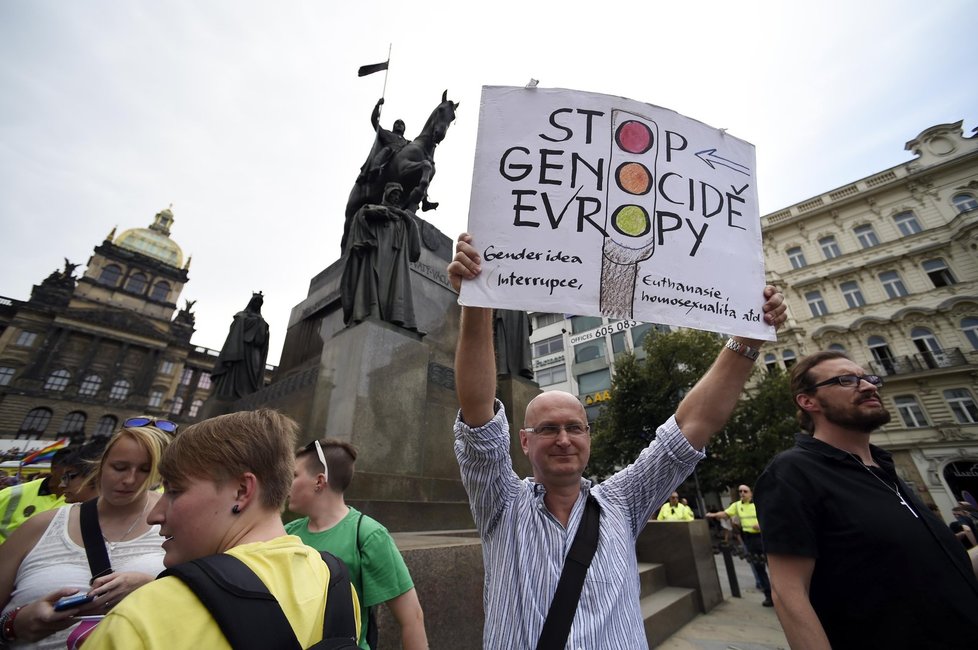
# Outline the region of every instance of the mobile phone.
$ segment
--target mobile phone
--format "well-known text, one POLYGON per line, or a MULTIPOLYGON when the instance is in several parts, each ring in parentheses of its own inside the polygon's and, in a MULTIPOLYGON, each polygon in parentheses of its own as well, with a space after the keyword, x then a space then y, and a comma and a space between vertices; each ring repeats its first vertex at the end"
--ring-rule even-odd
POLYGON ((61 598, 54 605, 54 611, 58 612, 78 607, 91 602, 95 599, 95 596, 83 593, 61 598))

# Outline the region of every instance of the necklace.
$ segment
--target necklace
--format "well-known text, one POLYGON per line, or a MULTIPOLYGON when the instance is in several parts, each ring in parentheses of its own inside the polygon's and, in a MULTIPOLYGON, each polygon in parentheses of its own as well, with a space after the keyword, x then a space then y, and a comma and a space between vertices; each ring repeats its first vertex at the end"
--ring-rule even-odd
POLYGON ((103 535, 103 539, 110 551, 114 549, 116 545, 124 541, 134 529, 137 524, 144 515, 148 504, 148 499, 143 508, 130 525, 126 532, 117 540, 113 542, 109 540, 103 535))
MULTIPOLYGON (((889 490, 890 489, 890 485, 878 476, 858 458, 850 452, 847 452, 857 464, 867 471, 872 476, 881 483, 889 490)), ((900 492, 896 481, 893 486, 893 490, 902 505, 906 507, 914 516, 915 518, 919 518, 919 516, 912 508, 900 492)))

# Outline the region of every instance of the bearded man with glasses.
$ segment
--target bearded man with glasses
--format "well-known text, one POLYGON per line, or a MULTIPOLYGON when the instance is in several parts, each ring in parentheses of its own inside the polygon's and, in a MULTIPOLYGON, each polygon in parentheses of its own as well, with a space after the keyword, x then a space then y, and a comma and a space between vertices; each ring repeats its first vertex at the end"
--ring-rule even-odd
POLYGON ((881 396, 883 378, 869 374, 839 351, 823 351, 802 359, 792 368, 790 384, 803 433, 798 434, 795 447, 776 456, 756 483, 756 502, 770 573, 775 608, 791 648, 959 648, 978 637, 978 583, 966 553, 947 526, 924 505, 896 473, 891 454, 869 443, 871 433, 891 420, 881 396))

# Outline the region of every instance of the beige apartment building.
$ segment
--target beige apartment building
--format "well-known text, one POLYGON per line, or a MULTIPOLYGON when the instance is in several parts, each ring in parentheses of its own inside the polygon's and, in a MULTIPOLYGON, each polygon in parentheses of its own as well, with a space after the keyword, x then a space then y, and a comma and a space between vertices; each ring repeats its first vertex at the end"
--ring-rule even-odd
MULTIPOLYGON (((978 498, 978 178, 978 135, 964 136, 961 122, 931 126, 905 145, 913 159, 762 217, 763 240, 768 281, 782 288, 790 303, 789 320, 776 342, 765 345, 761 368, 788 368, 802 356, 827 348, 842 349, 870 372, 884 376, 884 400, 894 419, 874 436, 874 442, 892 452, 900 474, 925 501, 950 520, 950 507, 967 491, 978 498)), ((536 377, 543 390, 562 389, 579 395, 592 419, 609 395, 615 355, 639 349, 649 326, 600 318, 534 313, 532 343, 536 377)))

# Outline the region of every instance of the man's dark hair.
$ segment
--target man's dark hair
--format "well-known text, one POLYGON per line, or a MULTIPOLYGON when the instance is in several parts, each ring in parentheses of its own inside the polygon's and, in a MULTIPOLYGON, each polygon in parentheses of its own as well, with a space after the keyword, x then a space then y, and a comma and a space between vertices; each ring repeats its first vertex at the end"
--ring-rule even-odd
MULTIPOLYGON (((791 368, 790 377, 790 389, 792 397, 808 391, 815 381, 811 374, 812 369, 823 362, 833 359, 850 359, 845 353, 837 350, 825 350, 804 357, 791 368)), ((797 419, 802 429, 810 435, 814 433, 814 423, 810 415, 796 404, 797 410, 797 419)))
POLYGON ((65 465, 69 457, 76 451, 69 446, 56 450, 52 456, 50 462, 50 467, 60 467, 65 465))
MULTIPOLYGON (((344 493, 351 483, 354 473, 354 466, 358 453, 357 449, 352 444, 332 438, 324 438, 319 441, 328 465, 328 484, 335 492, 344 493)), ((321 466, 314 444, 310 443, 298 450, 296 454, 297 459, 306 459, 310 466, 317 469, 321 466)))

